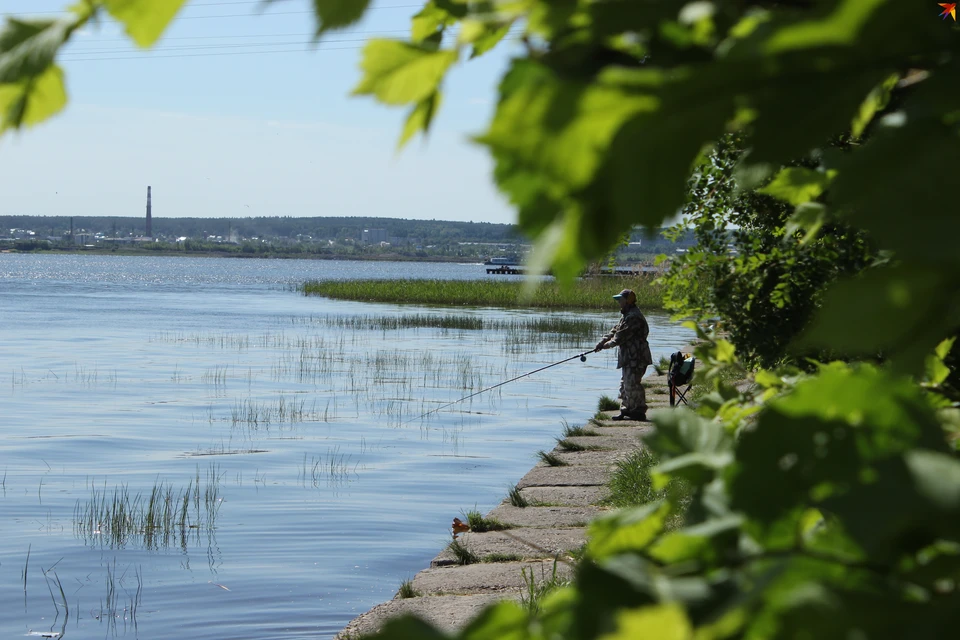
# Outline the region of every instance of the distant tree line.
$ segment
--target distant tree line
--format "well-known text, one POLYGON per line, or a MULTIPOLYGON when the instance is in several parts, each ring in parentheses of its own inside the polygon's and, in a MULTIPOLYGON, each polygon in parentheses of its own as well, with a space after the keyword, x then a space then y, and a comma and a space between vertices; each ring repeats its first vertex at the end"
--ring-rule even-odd
MULTIPOLYGON (((526 241, 515 225, 480 222, 466 222, 431 220, 414 220, 370 217, 265 217, 243 218, 172 218, 156 217, 152 219, 153 236, 200 239, 213 236, 266 239, 270 240, 286 238, 293 239, 308 237, 314 240, 360 240, 364 229, 384 229, 388 237, 415 239, 426 244, 439 244, 453 242, 498 242, 513 243, 526 241)), ((145 217, 113 217, 73 216, 73 228, 76 233, 81 229, 112 235, 143 235, 145 231, 145 217)), ((0 236, 10 229, 30 229, 43 236, 62 236, 71 230, 70 216, 7 216, 0 216, 0 236)))

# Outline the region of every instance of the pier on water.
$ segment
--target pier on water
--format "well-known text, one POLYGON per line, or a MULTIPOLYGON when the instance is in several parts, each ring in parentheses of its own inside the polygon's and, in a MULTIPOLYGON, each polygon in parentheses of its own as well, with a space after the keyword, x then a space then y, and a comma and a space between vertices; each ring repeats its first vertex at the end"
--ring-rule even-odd
MULTIPOLYGON (((617 267, 613 269, 607 268, 601 268, 599 272, 589 275, 612 276, 628 276, 646 274, 662 273, 663 269, 659 267, 645 266, 639 267, 617 267)), ((526 271, 523 267, 512 265, 501 265, 499 266, 486 268, 486 274, 503 275, 525 275, 526 271)))

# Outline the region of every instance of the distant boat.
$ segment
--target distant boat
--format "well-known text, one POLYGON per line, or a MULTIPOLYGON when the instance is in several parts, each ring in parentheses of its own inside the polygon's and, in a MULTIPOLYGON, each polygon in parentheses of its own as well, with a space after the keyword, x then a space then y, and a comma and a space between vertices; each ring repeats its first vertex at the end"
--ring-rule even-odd
POLYGON ((520 265, 521 261, 517 257, 501 256, 493 257, 488 260, 483 264, 488 265, 509 266, 520 265))

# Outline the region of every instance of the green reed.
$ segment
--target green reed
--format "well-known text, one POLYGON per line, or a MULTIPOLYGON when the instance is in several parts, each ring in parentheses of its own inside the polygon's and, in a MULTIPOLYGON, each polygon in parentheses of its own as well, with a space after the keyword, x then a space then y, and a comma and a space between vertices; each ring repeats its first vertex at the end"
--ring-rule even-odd
POLYGON ((161 481, 154 485, 148 494, 132 493, 126 485, 116 486, 111 494, 104 485, 102 489, 91 486, 91 498, 85 503, 77 502, 74 514, 74 532, 88 543, 98 542, 116 548, 139 544, 148 549, 166 548, 175 543, 185 547, 192 530, 213 530, 222 500, 219 493, 219 483, 222 475, 215 463, 208 469, 203 483, 198 465, 195 478, 183 489, 177 490, 161 481))
POLYGON ((314 295, 338 299, 390 303, 412 303, 445 306, 465 306, 519 308, 614 310, 618 307, 611 296, 623 288, 630 288, 636 292, 641 309, 663 309, 663 288, 651 274, 625 277, 602 277, 577 279, 568 287, 562 287, 557 281, 547 280, 541 282, 532 298, 523 298, 523 281, 487 280, 360 280, 336 281, 310 281, 301 286, 301 291, 306 295, 314 295))

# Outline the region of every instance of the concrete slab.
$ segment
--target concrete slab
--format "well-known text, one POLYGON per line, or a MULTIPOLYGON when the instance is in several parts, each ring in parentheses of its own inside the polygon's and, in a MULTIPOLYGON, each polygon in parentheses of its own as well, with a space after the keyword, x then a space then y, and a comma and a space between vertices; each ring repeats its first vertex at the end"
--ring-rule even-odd
MULTIPOLYGON (((535 529, 520 528, 511 530, 479 533, 468 532, 460 536, 460 543, 481 560, 492 555, 507 556, 517 556, 522 560, 553 558, 558 554, 568 553, 578 549, 585 543, 585 528, 545 529, 535 529)), ((431 567, 445 566, 457 564, 457 559, 449 549, 446 549, 431 561, 431 567)))
POLYGON ((461 629, 488 605, 500 600, 519 600, 519 594, 512 593, 465 595, 433 596, 393 600, 381 604, 354 619, 339 633, 335 636, 335 640, 353 639, 377 633, 390 618, 406 614, 413 614, 432 624, 447 633, 455 633, 461 629))
POLYGON ((559 467, 537 466, 532 469, 518 482, 517 487, 521 489, 538 486, 589 486, 606 485, 611 475, 610 469, 603 467, 581 467, 565 466, 559 467))
POLYGON ((572 466, 582 466, 599 467, 615 465, 617 461, 625 458, 630 454, 629 450, 582 451, 576 452, 565 452, 556 448, 552 453, 565 463, 572 466))
POLYGON ((521 508, 508 504, 501 504, 486 516, 517 527, 547 528, 582 527, 605 510, 592 506, 559 506, 539 507, 533 506, 521 508))
POLYGON ((598 447, 602 449, 610 450, 634 448, 642 444, 639 438, 635 436, 623 436, 601 435, 600 436, 573 438, 568 439, 584 446, 598 447))
POLYGON ((610 443, 617 443, 621 440, 626 440, 631 443, 635 443, 639 440, 639 436, 642 428, 636 428, 632 431, 620 430, 613 432, 613 428, 602 427, 599 436, 583 436, 566 438, 567 441, 573 444, 589 448, 597 447, 611 449, 618 447, 619 445, 610 443))
MULTIPOLYGON (((412 583, 414 589, 424 595, 452 595, 474 593, 497 593, 506 591, 519 594, 525 585, 523 572, 533 572, 533 577, 536 582, 550 580, 553 574, 554 561, 550 560, 524 562, 484 563, 461 566, 444 566, 425 569, 416 575, 412 583)), ((556 562, 557 577, 566 578, 572 576, 573 570, 569 563, 556 562)))
MULTIPOLYGON (((605 486, 532 486, 521 490, 521 495, 526 498, 531 505, 546 506, 588 506, 595 505, 610 495, 609 489, 605 486)), ((504 503, 509 505, 509 500, 504 503)))
MULTIPOLYGON (((621 422, 608 421, 599 426, 590 425, 595 430, 598 436, 633 438, 639 439, 654 430, 654 427, 645 423, 629 423, 633 425, 624 427, 621 422)), ((592 440, 596 440, 596 436, 583 436, 577 438, 577 443, 586 446, 593 444, 592 440)))

